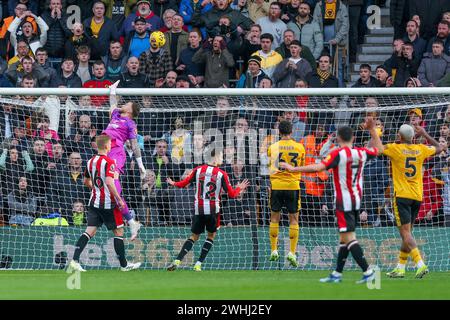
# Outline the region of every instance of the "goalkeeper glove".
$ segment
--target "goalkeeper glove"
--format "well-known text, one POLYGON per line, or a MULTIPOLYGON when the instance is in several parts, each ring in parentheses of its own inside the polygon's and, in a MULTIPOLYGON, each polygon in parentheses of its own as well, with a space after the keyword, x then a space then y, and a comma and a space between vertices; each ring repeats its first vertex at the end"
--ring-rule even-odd
POLYGON ((137 156, 136 161, 138 164, 138 166, 140 170, 142 178, 145 178, 146 173, 146 169, 143 164, 142 159, 142 157, 138 157, 137 156))

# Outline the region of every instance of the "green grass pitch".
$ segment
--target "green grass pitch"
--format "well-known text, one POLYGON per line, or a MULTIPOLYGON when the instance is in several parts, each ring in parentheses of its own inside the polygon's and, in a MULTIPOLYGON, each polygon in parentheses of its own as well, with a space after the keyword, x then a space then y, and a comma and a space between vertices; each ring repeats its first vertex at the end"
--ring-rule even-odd
POLYGON ((141 299, 189 300, 196 299, 233 299, 267 300, 280 299, 290 300, 309 299, 366 299, 370 300, 383 299, 450 299, 450 272, 431 272, 422 279, 414 279, 414 273, 409 271, 404 279, 389 279, 382 272, 380 289, 369 290, 365 285, 354 284, 361 276, 361 272, 349 271, 344 273, 344 281, 339 284, 320 284, 318 279, 327 275, 328 271, 207 271, 197 272, 186 270, 179 270, 172 272, 153 270, 142 270, 124 273, 117 270, 96 270, 82 273, 80 281, 81 290, 67 290, 66 282, 69 275, 62 271, 0 271, 0 299, 130 299, 134 300, 141 299))

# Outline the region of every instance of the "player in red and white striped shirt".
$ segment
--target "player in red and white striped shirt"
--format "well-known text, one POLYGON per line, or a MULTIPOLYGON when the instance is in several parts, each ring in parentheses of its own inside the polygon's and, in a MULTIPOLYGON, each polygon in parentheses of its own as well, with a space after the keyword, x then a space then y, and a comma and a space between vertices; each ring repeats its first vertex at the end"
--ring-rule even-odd
POLYGON ((106 135, 101 135, 96 138, 98 150, 98 154, 91 158, 85 171, 85 176, 84 181, 85 185, 91 189, 91 193, 87 218, 87 227, 84 233, 80 237, 77 243, 73 258, 68 267, 68 271, 85 271, 81 266, 79 262, 80 256, 90 239, 96 234, 97 228, 103 224, 114 233, 114 248, 119 260, 122 271, 128 271, 139 268, 140 263, 128 263, 126 259, 123 238, 124 233, 123 228, 124 225, 121 210, 125 205, 117 190, 114 182, 115 166, 115 161, 107 157, 107 155, 111 148, 111 138, 106 135))
POLYGON ((377 156, 378 152, 377 148, 353 148, 354 135, 351 127, 340 127, 337 133, 337 141, 340 147, 329 154, 321 163, 300 167, 294 167, 286 163, 280 163, 280 167, 290 171, 301 172, 317 172, 332 169, 333 175, 336 210, 337 219, 340 236, 340 248, 338 253, 337 266, 336 270, 326 278, 319 280, 322 282, 341 282, 342 278, 342 273, 349 251, 363 271, 363 278, 357 283, 364 283, 372 280, 375 274, 373 270, 369 268, 361 247, 356 239, 355 229, 363 195, 363 172, 366 161, 377 156))
POLYGON ((199 238, 200 234, 206 229, 208 233, 207 238, 203 246, 201 254, 194 267, 194 271, 201 271, 201 265, 212 246, 219 222, 220 202, 220 196, 222 189, 225 190, 230 198, 237 198, 247 187, 250 182, 246 179, 236 185, 235 189, 231 186, 227 173, 219 168, 222 163, 223 153, 212 150, 210 163, 196 167, 184 180, 177 182, 172 181, 169 177, 167 180, 168 184, 182 189, 195 180, 196 185, 195 206, 195 213, 193 218, 191 230, 193 235, 185 242, 176 259, 167 269, 171 271, 175 270, 180 264, 185 255, 191 250, 194 244, 199 238))
POLYGON ((114 178, 115 168, 115 161, 104 155, 99 154, 91 158, 88 162, 84 174, 86 183, 91 189, 91 194, 89 204, 89 206, 101 209, 114 209, 115 201, 114 197, 109 188, 105 187, 104 183, 107 177, 114 178))

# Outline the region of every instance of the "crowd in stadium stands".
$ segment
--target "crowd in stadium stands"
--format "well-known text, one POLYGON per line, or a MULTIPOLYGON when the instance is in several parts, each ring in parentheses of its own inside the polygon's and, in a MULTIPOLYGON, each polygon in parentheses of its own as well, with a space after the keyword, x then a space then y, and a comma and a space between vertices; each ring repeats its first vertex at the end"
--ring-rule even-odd
MULTIPOLYGON (((386 1, 378 0, 157 0, 146 1, 17 0, 0 2, 0 87, 106 88, 119 79, 121 88, 272 88, 335 88, 344 86, 344 75, 340 64, 333 69, 337 48, 348 47, 349 62, 356 62, 357 52, 366 32, 366 8, 373 4, 384 6, 386 1), (150 34, 155 31, 165 32, 165 46, 158 48, 150 46, 150 34)), ((376 107, 390 102, 379 98, 326 98, 302 96, 286 98, 276 103, 299 111, 248 111, 245 106, 264 106, 262 99, 208 98, 204 97, 190 98, 193 106, 216 106, 213 112, 170 112, 170 106, 182 106, 181 99, 163 100, 152 97, 139 97, 141 106, 165 109, 165 113, 145 113, 138 119, 139 137, 148 174, 142 182, 130 146, 126 146, 128 157, 126 172, 123 176, 125 197, 141 222, 153 226, 188 225, 191 218, 194 186, 176 190, 167 186, 166 178, 182 179, 194 166, 203 163, 202 155, 212 139, 193 133, 194 120, 202 121, 204 130, 233 130, 235 142, 225 148, 225 167, 233 184, 247 177, 252 186, 241 198, 225 200, 221 223, 228 225, 268 224, 269 179, 267 149, 275 137, 268 135, 255 142, 248 133, 250 129, 276 129, 279 121, 284 118, 294 124, 293 138, 305 145, 307 164, 313 163, 327 154, 335 142, 334 131, 339 124, 348 123, 356 130, 356 145, 366 145, 370 136, 360 127, 367 114, 363 112, 329 113, 307 113, 300 110, 306 106, 337 107, 376 107), (257 162, 236 157, 239 147, 249 156, 256 145, 257 162), (182 161, 187 153, 193 158, 188 164, 182 161), (231 110, 231 106, 241 106, 239 111, 231 110)), ((30 225, 35 218, 63 218, 71 225, 84 225, 89 190, 83 186, 83 167, 96 150, 94 137, 105 128, 109 120, 107 112, 97 108, 109 105, 108 96, 59 97, 53 96, 17 96, 2 104, 0 112, 0 196, 0 224, 30 225)), ((390 58, 373 70, 369 64, 360 64, 358 79, 352 87, 391 87, 450 86, 450 0, 390 0, 390 18, 395 34, 390 58)), ((450 155, 444 152, 427 163, 424 178, 424 200, 417 222, 425 224, 450 224, 450 155)), ((398 124, 406 122, 424 127, 442 144, 450 144, 450 105, 440 105, 427 108, 369 114, 376 117, 378 130, 384 141, 394 141, 398 124)), ((389 173, 386 158, 368 161, 365 185, 368 190, 360 217, 361 223, 368 226, 393 225, 392 206, 389 202, 389 173)), ((327 173, 304 175, 302 183, 303 224, 311 226, 333 226, 331 179, 327 173)))

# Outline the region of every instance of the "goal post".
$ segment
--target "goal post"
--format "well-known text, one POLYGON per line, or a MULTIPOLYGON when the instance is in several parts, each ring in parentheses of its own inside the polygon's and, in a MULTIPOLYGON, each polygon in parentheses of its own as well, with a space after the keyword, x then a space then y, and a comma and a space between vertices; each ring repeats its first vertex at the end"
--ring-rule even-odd
MULTIPOLYGON (((327 156, 336 145, 335 132, 340 125, 349 125, 354 129, 356 146, 366 146, 371 137, 361 126, 367 114, 376 117, 378 131, 384 143, 395 142, 398 128, 405 123, 424 126, 431 136, 443 144, 450 142, 450 88, 386 88, 284 89, 129 89, 117 88, 120 104, 132 101, 140 105, 140 114, 137 120, 138 139, 147 173, 146 179, 142 182, 130 146, 125 146, 127 157, 125 173, 120 177, 125 199, 138 220, 144 224, 137 241, 126 243, 128 259, 142 262, 145 269, 163 269, 174 257, 190 233, 195 191, 192 185, 182 190, 171 187, 164 180, 169 177, 179 181, 194 168, 208 160, 213 149, 223 152, 224 164, 220 167, 228 173, 233 186, 246 177, 251 185, 243 196, 233 200, 222 195, 221 225, 213 248, 204 265, 204 269, 251 270, 291 269, 286 261, 269 262, 270 172, 267 150, 269 145, 279 140, 278 125, 282 119, 293 123, 293 138, 306 146, 306 163, 316 163, 327 156)), ((94 137, 102 132, 109 123, 109 89, 26 88, 0 88, 0 201, 0 268, 27 269, 52 269, 63 268, 72 255, 76 241, 86 226, 86 216, 89 191, 82 185, 82 175, 88 159, 95 153, 94 137)), ((300 233, 297 253, 301 270, 328 270, 333 268, 338 240, 334 211, 332 175, 328 173, 303 175, 301 181, 300 233)), ((357 234, 364 247, 368 262, 385 269, 395 266, 400 242, 392 206, 392 184, 388 160, 380 157, 367 164, 364 173, 364 194, 357 234)), ((428 159, 424 166, 424 199, 413 233, 427 263, 431 270, 446 271, 450 269, 448 254, 450 247, 450 192, 449 153, 428 159)), ((111 232, 102 227, 81 255, 81 264, 93 270, 117 267, 111 232)), ((289 248, 288 216, 283 212, 280 225, 279 250, 284 258, 289 248)), ((182 267, 190 267, 202 247, 197 244, 183 262, 182 267)), ((348 267, 357 268, 356 264, 349 258, 348 267)), ((416 136, 415 143, 428 143, 416 136)))

